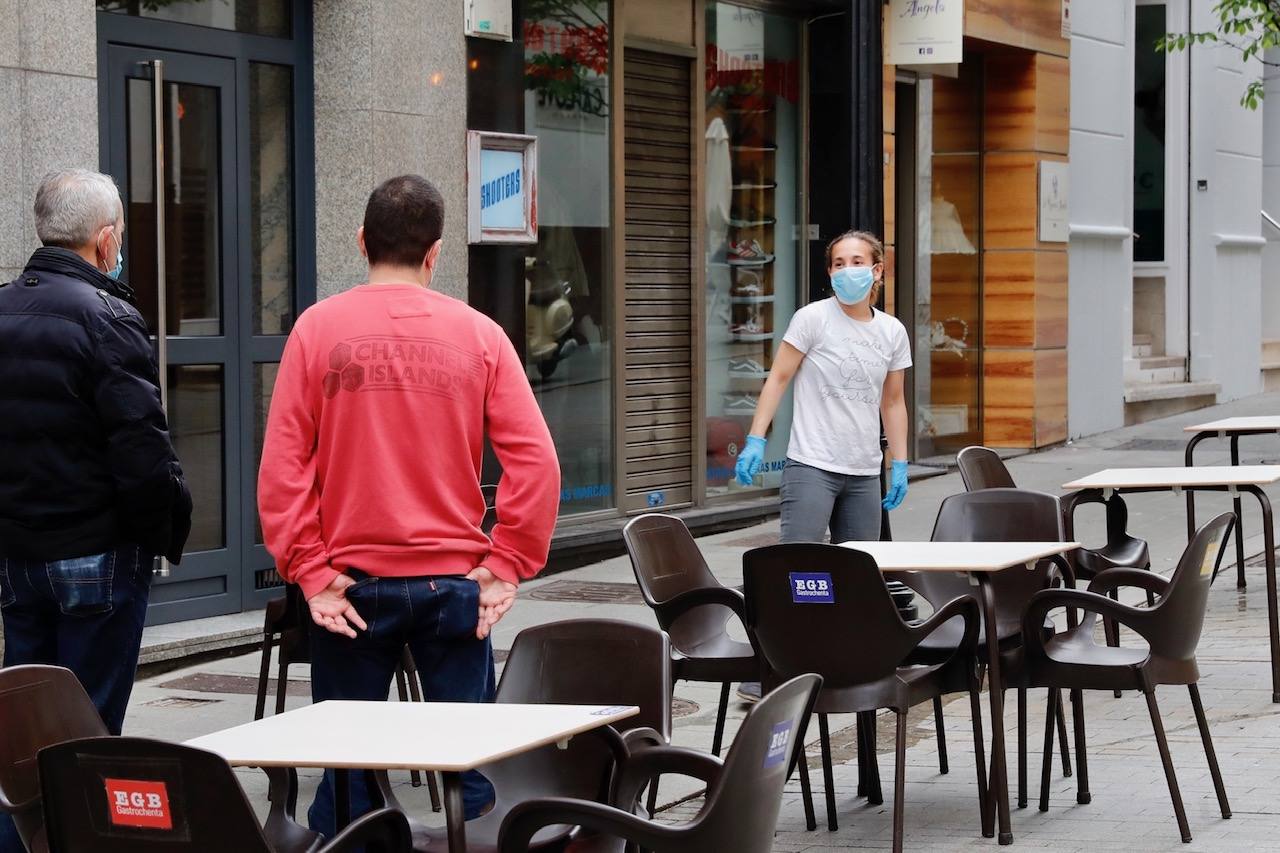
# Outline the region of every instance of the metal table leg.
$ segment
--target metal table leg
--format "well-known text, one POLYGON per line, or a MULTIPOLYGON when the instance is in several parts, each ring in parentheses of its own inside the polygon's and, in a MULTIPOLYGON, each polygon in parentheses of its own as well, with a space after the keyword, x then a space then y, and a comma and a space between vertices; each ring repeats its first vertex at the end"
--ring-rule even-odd
POLYGON ((466 853, 465 811, 462 793, 462 783, 461 774, 456 772, 442 772, 444 808, 447 829, 449 853, 466 853))
MULTIPOLYGON (((1003 676, 1000 665, 1000 652, 994 596, 985 573, 975 573, 978 582, 979 596, 983 610, 988 656, 988 682, 992 724, 991 782, 988 788, 992 795, 987 802, 995 804, 999 827, 998 843, 1002 845, 1013 844, 1011 825, 1003 709, 1003 676)), ((989 816, 985 816, 984 825, 990 826, 989 816)))
MULTIPOLYGON (((1242 500, 1238 492, 1233 497, 1233 507, 1236 517, 1235 533, 1237 562, 1237 587, 1241 589, 1246 588, 1242 500)), ((1231 465, 1236 466, 1240 465, 1239 456, 1239 435, 1232 434, 1230 441, 1231 465)))
POLYGON ((1280 703, 1280 615, 1277 611, 1277 589, 1275 543, 1275 537, 1271 504, 1264 490, 1257 486, 1243 486, 1242 489, 1251 493, 1257 498, 1261 509, 1264 540, 1264 556, 1266 576, 1267 599, 1273 696, 1272 703, 1280 703))
MULTIPOLYGON (((1186 494, 1187 514, 1186 512, 1188 541, 1189 543, 1194 537, 1196 527, 1195 520, 1195 490, 1187 489, 1186 494)), ((1193 467, 1193 453, 1196 446, 1203 440, 1214 434, 1201 432, 1194 435, 1188 442, 1184 455, 1184 463, 1186 467, 1193 467)))

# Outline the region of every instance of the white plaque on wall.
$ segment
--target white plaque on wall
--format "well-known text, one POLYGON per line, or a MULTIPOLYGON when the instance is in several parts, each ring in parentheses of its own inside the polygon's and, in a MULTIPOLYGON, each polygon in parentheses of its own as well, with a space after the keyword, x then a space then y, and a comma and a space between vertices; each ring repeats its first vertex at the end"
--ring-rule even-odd
POLYGON ((1038 198, 1039 202, 1038 237, 1041 242, 1069 242, 1069 208, 1068 163, 1064 162, 1041 160, 1039 164, 1039 183, 1038 198))
POLYGON ((956 64, 963 62, 963 26, 964 0, 890 0, 886 8, 887 63, 895 65, 917 65, 956 64))
POLYGON ((1071 0, 1061 0, 1061 37, 1064 39, 1070 39, 1072 35, 1072 26, 1070 12, 1071 0))
POLYGON ((465 11, 465 35, 506 41, 513 41, 513 0, 463 0, 465 11))

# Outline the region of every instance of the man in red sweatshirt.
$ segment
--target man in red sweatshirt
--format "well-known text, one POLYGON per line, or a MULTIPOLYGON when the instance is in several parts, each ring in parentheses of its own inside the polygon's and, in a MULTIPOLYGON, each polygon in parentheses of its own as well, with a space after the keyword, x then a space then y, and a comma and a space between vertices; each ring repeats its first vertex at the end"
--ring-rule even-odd
MULTIPOLYGON (((402 647, 409 644, 430 701, 492 702, 495 680, 489 632, 513 604, 518 583, 535 575, 545 564, 558 507, 560 476, 554 445, 519 358, 501 327, 466 304, 428 289, 439 260, 444 209, 440 193, 423 177, 407 175, 385 181, 371 193, 357 240, 369 266, 367 283, 314 305, 300 316, 287 342, 272 398, 259 476, 258 501, 265 541, 283 578, 300 586, 312 615, 312 699, 386 700, 402 647), (486 433, 503 469, 497 500, 498 522, 488 537, 480 530, 485 507, 480 487, 481 460, 486 433)), ((334 833, 333 775, 327 771, 308 815, 313 830, 334 833)), ((462 780, 467 818, 478 816, 493 795, 484 777, 472 772, 462 780)), ((358 782, 351 791, 352 817, 368 810, 368 791, 358 782)), ((445 737, 447 732, 422 732, 421 737, 445 737)))

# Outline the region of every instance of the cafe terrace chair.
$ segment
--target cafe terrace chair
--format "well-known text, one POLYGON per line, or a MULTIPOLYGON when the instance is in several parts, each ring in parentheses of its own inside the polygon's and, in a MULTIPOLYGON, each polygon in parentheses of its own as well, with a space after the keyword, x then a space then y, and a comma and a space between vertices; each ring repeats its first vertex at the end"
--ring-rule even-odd
MULTIPOLYGON (((831 713, 863 713, 889 708, 897 714, 893 838, 893 851, 903 850, 907 717, 909 708, 944 695, 967 692, 971 700, 980 821, 986 801, 986 765, 983 753, 976 647, 980 623, 978 601, 966 592, 946 602, 918 626, 904 623, 873 557, 850 548, 814 543, 791 543, 750 550, 743 557, 747 629, 765 664, 765 688, 809 671, 824 679, 814 709, 818 719, 829 830, 838 829, 828 719, 831 713), (909 664, 909 658, 926 638, 945 625, 962 624, 963 635, 944 659, 928 664, 909 664)), ((809 828, 814 829, 812 799, 807 786, 808 768, 801 756, 802 789, 809 828)))
POLYGON ((759 661, 750 644, 733 639, 726 630, 730 618, 744 619, 743 598, 738 591, 722 585, 710 571, 696 543, 682 520, 672 515, 646 514, 629 521, 622 534, 643 599, 654 612, 661 628, 669 634, 674 652, 674 679, 721 683, 721 688, 711 754, 720 755, 731 683, 759 680, 759 661))
MULTIPOLYGON (((992 488, 948 496, 940 507, 931 537, 934 542, 1063 541, 1062 518, 1058 498, 1049 494, 1011 488, 992 488)), ((1018 650, 1022 643, 1022 613, 1032 596, 1056 582, 1074 583, 1069 564, 1059 556, 1041 561, 1031 572, 1019 565, 988 576, 995 603, 1005 685, 991 685, 991 689, 1017 687, 1018 741, 1018 808, 1027 807, 1027 689, 1019 684, 1018 650)), ((973 591, 968 579, 957 574, 932 572, 894 572, 887 575, 912 587, 935 608, 954 597, 973 591)), ((962 635, 961 625, 955 621, 924 641, 916 659, 928 661, 952 648, 962 635)), ((1063 776, 1071 776, 1065 719, 1060 702, 1054 705, 1062 754, 1063 776)), ((986 665, 988 656, 985 623, 979 634, 977 657, 986 665)), ((1052 632, 1051 622, 1043 630, 1052 632)), ((1084 713, 1077 703, 1077 714, 1084 713)))
MULTIPOLYGON (((1070 494, 1061 499, 1065 531, 1070 532, 1075 508, 1086 503, 1103 503, 1105 507, 1107 541, 1100 549, 1080 548, 1070 556, 1078 580, 1089 580, 1104 570, 1117 567, 1146 570, 1152 568, 1147 541, 1131 536, 1127 530, 1128 514, 1127 505, 1118 493, 1105 500, 1099 495, 1082 491, 1070 494)), ((994 450, 979 446, 969 446, 960 451, 957 461, 967 492, 991 488, 1013 488, 1015 484, 1005 464, 994 450)), ((1117 644, 1116 628, 1110 620, 1103 620, 1109 646, 1117 644)), ((1154 602, 1148 592, 1148 607, 1154 602)))
POLYGON ((624 841, 652 853, 767 853, 772 850, 784 784, 802 751, 806 725, 822 680, 815 674, 804 674, 771 690, 748 712, 723 762, 710 754, 684 748, 657 746, 632 756, 616 784, 616 807, 578 799, 540 798, 513 807, 502 824, 499 853, 527 853, 531 839, 549 827, 569 824, 588 828, 612 844, 604 850, 622 851, 624 841), (641 792, 650 779, 662 773, 674 773, 699 779, 707 784, 704 805, 694 818, 683 824, 657 823, 633 814, 641 792))
MULTIPOLYGON (((539 797, 566 797, 608 803, 613 772, 630 755, 669 744, 671 732, 671 654, 669 641, 662 631, 632 622, 607 619, 581 619, 555 622, 525 629, 516 636, 496 690, 497 703, 619 705, 639 707, 640 714, 627 720, 622 734, 609 727, 571 738, 566 749, 551 745, 479 768, 495 788, 495 802, 489 813, 467 823, 467 849, 472 853, 496 850, 502 820, 520 802, 539 797)), ((579 838, 571 825, 539 833, 532 849, 558 850, 572 837, 574 853, 598 850, 599 838, 579 838)), ((416 850, 444 850, 447 839, 442 829, 429 829, 413 823, 416 850)), ((382 773, 375 773, 384 800, 393 807, 399 807, 382 773)))
MULTIPOLYGON (((1195 655, 1202 628, 1216 556, 1235 517, 1226 512, 1201 527, 1187 547, 1169 580, 1153 572, 1118 568, 1099 573, 1086 590, 1046 590, 1035 595, 1025 613, 1025 670, 1029 684, 1054 688, 1141 691, 1145 697, 1182 841, 1187 844, 1192 840, 1156 698, 1157 685, 1183 685, 1187 686, 1223 819, 1232 817, 1197 684, 1199 673, 1195 655), (1109 616, 1138 634, 1150 648, 1098 646, 1093 638, 1097 616, 1109 616), (1048 612, 1060 607, 1075 608, 1085 611, 1079 625, 1046 640, 1033 629, 1042 624, 1048 612), (1153 607, 1139 608, 1119 603, 1105 595, 1120 586, 1132 586, 1155 593, 1159 598, 1153 607)), ((1082 795, 1088 792, 1087 761, 1082 727, 1077 729, 1078 786, 1082 795)), ((1042 773, 1039 809, 1047 812, 1049 803, 1047 771, 1042 773)), ((1051 689, 1051 703, 1057 693, 1051 689)))
MULTIPOLYGON (((42 749, 37 759, 46 812, 50 853, 227 853, 275 853, 259 826, 253 809, 227 763, 217 754, 187 746, 143 738, 105 737, 70 741, 42 749)), ((408 853, 412 848, 405 816, 388 808, 361 817, 329 842, 312 845, 307 853, 408 853)))
POLYGON ((62 667, 39 665, 22 665, 0 668, 0 811, 11 816, 27 851, 42 853, 48 849, 36 757, 42 748, 73 739, 108 735, 108 731, 91 700, 73 673, 62 667))

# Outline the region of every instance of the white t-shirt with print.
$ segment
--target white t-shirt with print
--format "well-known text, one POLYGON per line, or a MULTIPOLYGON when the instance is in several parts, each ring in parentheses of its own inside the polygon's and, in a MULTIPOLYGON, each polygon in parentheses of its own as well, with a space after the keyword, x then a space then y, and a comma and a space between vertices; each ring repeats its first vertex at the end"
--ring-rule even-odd
POLYGON ((880 447, 880 404, 887 372, 912 366, 909 339, 903 324, 895 317, 874 309, 871 321, 857 321, 844 313, 834 296, 805 306, 795 313, 783 339, 805 355, 794 381, 794 412, 787 458, 834 473, 863 476, 879 474, 883 463, 880 447))

